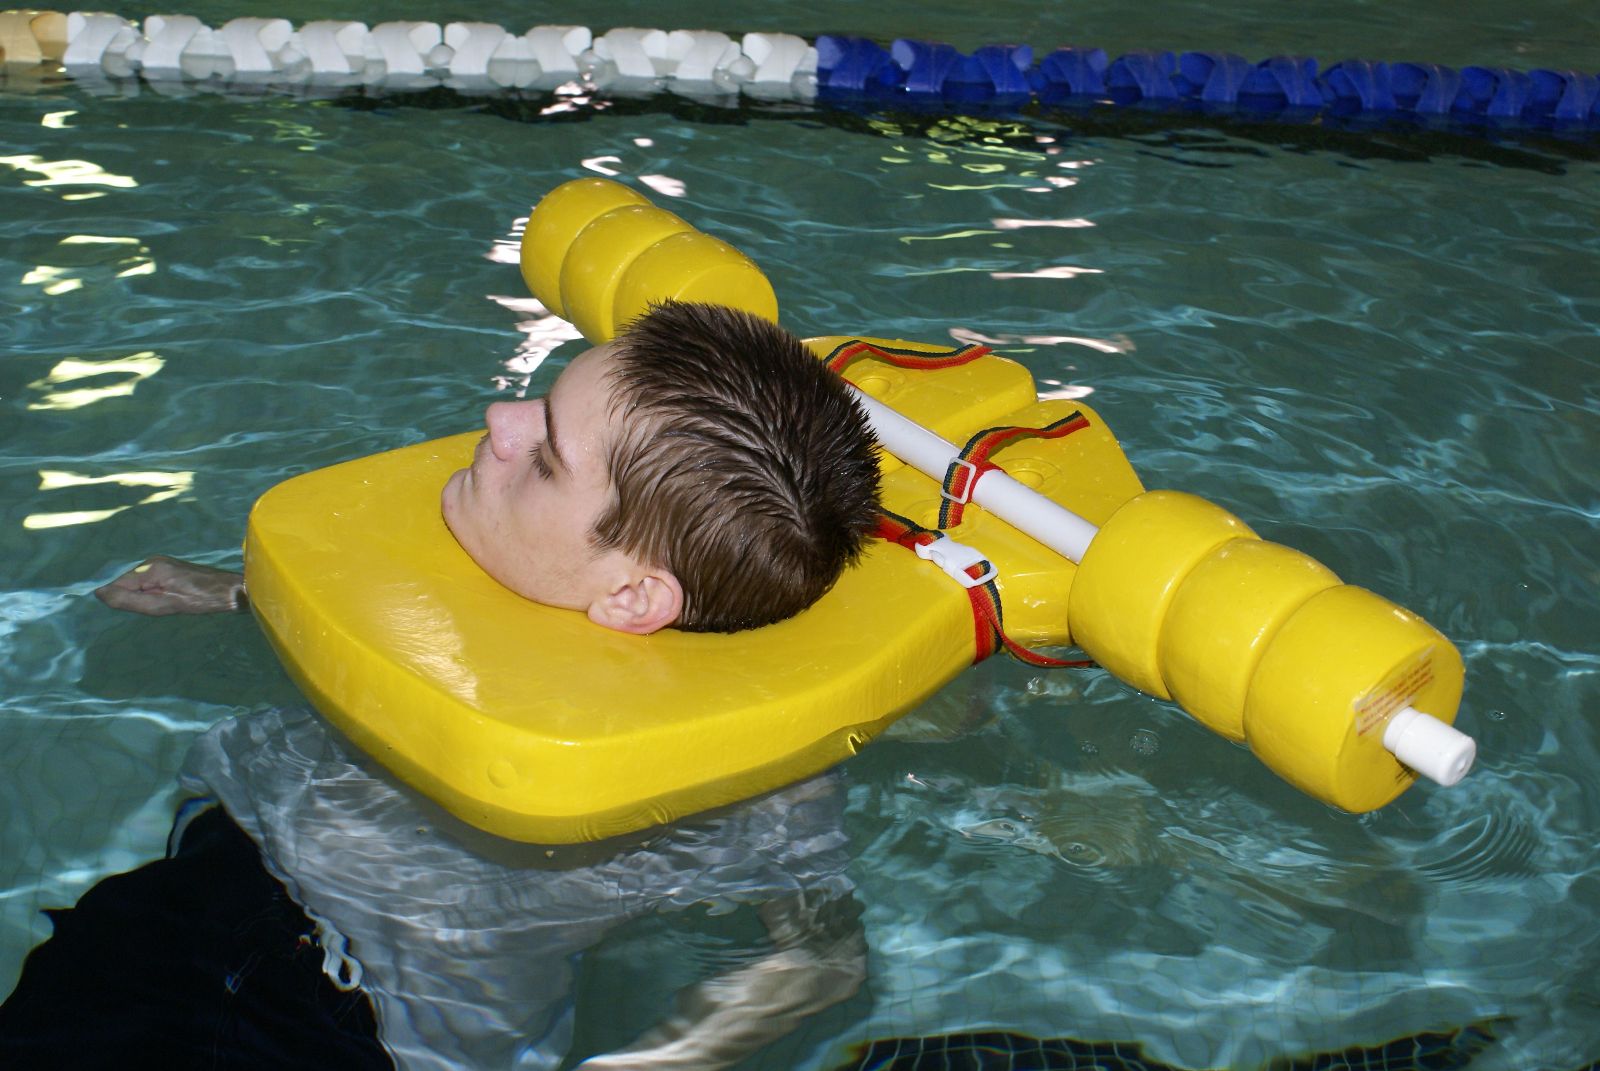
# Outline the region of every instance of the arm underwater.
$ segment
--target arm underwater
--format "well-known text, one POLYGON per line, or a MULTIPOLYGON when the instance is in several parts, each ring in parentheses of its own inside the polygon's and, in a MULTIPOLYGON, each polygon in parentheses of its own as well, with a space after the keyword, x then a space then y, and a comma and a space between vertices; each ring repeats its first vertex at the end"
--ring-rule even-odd
MULTIPOLYGON (((1098 414, 1077 402, 1039 401, 1027 369, 992 354, 919 362, 949 351, 896 340, 809 339, 819 358, 855 355, 844 374, 861 392, 882 441, 885 512, 932 527, 946 498, 941 483, 960 443, 984 429, 1069 427, 1071 435, 1019 435, 1000 442, 964 488, 972 499, 955 534, 974 555, 944 555, 945 569, 890 541, 878 541, 813 608, 784 623, 725 636, 665 630, 642 638, 601 629, 580 614, 527 602, 493 582, 462 551, 439 518, 438 489, 471 455, 480 431, 432 441, 297 476, 265 493, 250 515, 245 568, 253 608, 290 673, 323 714, 396 775, 474 826, 515 840, 555 844, 604 839, 747 798, 837 764, 993 647, 965 580, 989 564, 1007 635, 1024 646, 1077 645, 1128 684, 1179 705, 1216 733, 1242 743, 1298 789, 1334 806, 1361 813, 1391 802, 1423 772, 1451 785, 1471 767, 1473 741, 1451 729, 1464 683, 1460 653, 1426 622, 1289 548, 1260 540, 1240 519, 1190 494, 1145 489, 1098 414)), ((729 304, 776 320, 776 301, 766 277, 742 254, 614 182, 585 178, 557 187, 534 208, 523 239, 523 274, 535 296, 599 344, 653 300, 672 298, 729 304)))

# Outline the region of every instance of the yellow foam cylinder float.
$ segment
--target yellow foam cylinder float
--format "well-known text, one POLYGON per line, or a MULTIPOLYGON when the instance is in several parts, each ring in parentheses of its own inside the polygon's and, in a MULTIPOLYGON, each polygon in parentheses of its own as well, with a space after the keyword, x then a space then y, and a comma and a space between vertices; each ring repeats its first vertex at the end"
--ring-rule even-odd
POLYGON ((1462 694, 1464 667, 1457 649, 1420 617, 1362 588, 1343 584, 1318 593, 1287 620, 1263 649, 1245 705, 1245 738, 1256 755, 1278 774, 1308 793, 1358 814, 1385 805, 1411 785, 1417 774, 1390 754, 1385 745, 1386 731, 1410 709, 1429 714, 1447 724, 1452 723, 1462 694))
POLYGON ((1069 605, 1070 632, 1076 642, 1114 674, 1151 695, 1171 699, 1218 734, 1244 743, 1275 772, 1317 799, 1357 813, 1381 807, 1403 792, 1417 776, 1383 744, 1390 722, 1410 709, 1451 724, 1460 700, 1464 671, 1460 655, 1449 641, 1419 617, 1364 589, 1342 584, 1332 572, 1296 550, 1262 541, 1233 515, 1193 495, 1157 490, 1132 498, 1104 523, 1080 562, 1069 605))
POLYGON ((729 244, 703 233, 624 186, 602 179, 577 179, 564 184, 547 194, 530 214, 522 244, 521 269, 530 291, 551 311, 571 321, 587 339, 598 344, 614 338, 620 327, 643 312, 652 300, 710 301, 739 308, 776 323, 777 303, 773 288, 756 265, 729 244))
POLYGON ((649 200, 625 185, 603 180, 572 180, 549 192, 529 214, 520 247, 521 273, 531 293, 553 313, 564 318, 568 316, 561 294, 560 281, 562 268, 572 244, 582 230, 602 214, 628 206, 650 206, 649 200))
POLYGON ((649 205, 623 206, 603 213, 577 233, 559 274, 560 299, 572 323, 589 339, 609 340, 622 320, 616 309, 616 295, 625 275, 639 257, 663 239, 691 231, 690 226, 675 215, 649 205))
POLYGON ((1244 708, 1250 682, 1267 640, 1312 596, 1341 582, 1332 571, 1296 550, 1252 537, 1233 538, 1218 546, 1196 564, 1174 594, 1161 625, 1160 656, 1163 678, 1176 702, 1210 729, 1237 742, 1245 741, 1244 708))

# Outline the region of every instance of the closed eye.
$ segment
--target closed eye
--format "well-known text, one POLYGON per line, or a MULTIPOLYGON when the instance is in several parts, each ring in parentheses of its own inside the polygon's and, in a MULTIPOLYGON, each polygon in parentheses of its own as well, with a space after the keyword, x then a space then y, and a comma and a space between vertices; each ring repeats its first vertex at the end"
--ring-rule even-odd
POLYGON ((530 451, 530 457, 534 470, 541 479, 550 479, 553 475, 553 471, 550 465, 543 455, 544 443, 540 444, 530 451))

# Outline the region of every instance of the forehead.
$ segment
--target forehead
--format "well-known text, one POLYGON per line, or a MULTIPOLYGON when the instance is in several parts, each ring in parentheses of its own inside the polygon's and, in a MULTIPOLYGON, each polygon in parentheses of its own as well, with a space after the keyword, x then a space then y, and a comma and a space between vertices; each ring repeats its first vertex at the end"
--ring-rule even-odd
POLYGON ((558 375, 546 396, 554 398, 558 394, 584 394, 597 388, 605 388, 612 364, 613 342, 592 347, 575 356, 558 375))
POLYGON ((577 356, 560 372, 546 396, 552 403, 558 399, 566 406, 588 406, 593 400, 609 404, 612 395, 613 345, 608 344, 590 348, 577 356))
POLYGON ((572 462, 577 454, 587 454, 605 445, 613 419, 612 348, 609 344, 592 348, 579 355, 561 372, 547 395, 547 418, 551 438, 555 440, 563 459, 572 462))

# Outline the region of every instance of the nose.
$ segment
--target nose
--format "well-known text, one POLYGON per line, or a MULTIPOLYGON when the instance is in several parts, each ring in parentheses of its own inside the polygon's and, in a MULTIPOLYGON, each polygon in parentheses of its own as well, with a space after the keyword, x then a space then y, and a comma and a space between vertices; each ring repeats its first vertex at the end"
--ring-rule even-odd
POLYGON ((533 448, 543 436, 544 414, 544 399, 522 401, 503 401, 493 403, 486 408, 485 421, 492 453, 501 461, 509 461, 533 448))

